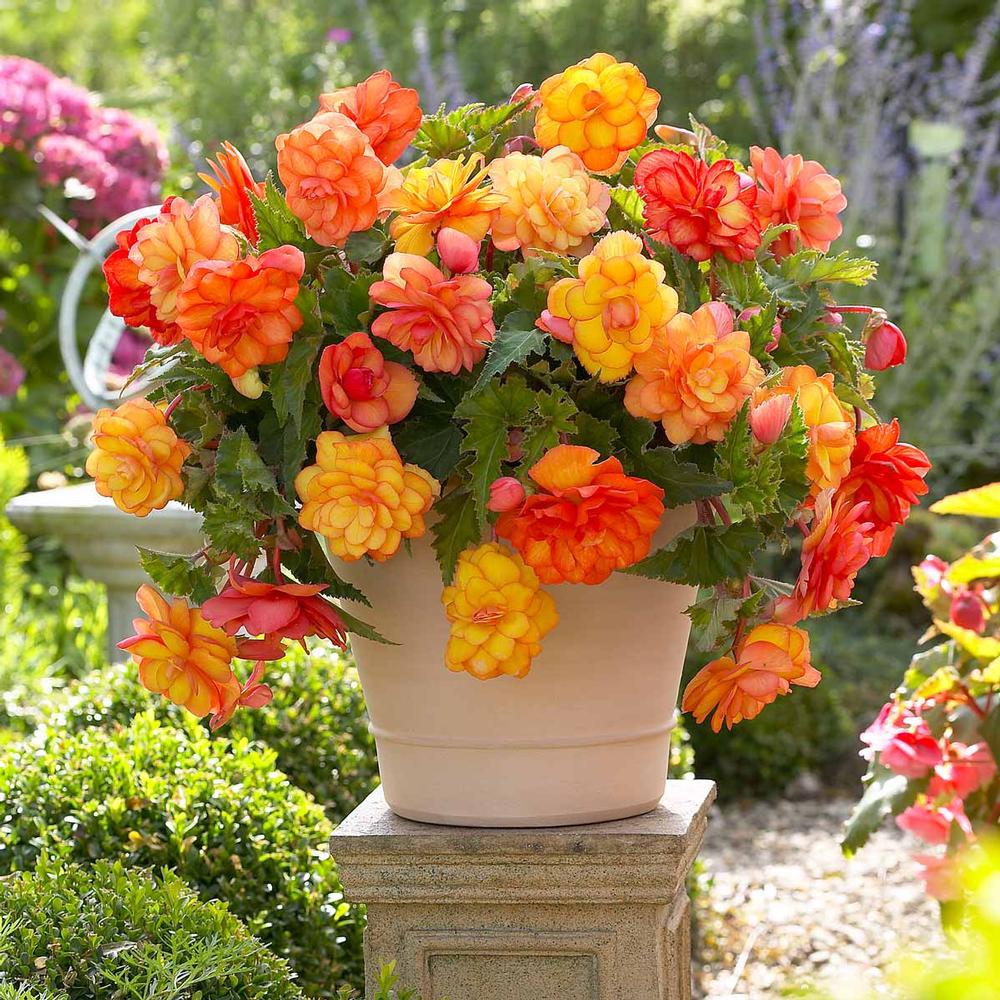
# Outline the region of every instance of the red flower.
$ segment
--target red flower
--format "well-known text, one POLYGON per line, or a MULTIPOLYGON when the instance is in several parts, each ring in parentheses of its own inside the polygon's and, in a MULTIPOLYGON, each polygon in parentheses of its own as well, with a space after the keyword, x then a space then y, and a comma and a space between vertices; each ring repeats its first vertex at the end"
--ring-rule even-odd
POLYGON ((962 586, 952 594, 949 617, 953 624, 981 635, 985 629, 988 613, 988 609, 980 594, 974 589, 962 586))
POLYGON ((208 164, 215 177, 201 172, 198 176, 217 193, 220 220, 223 224, 238 227, 255 247, 259 237, 255 216, 249 194, 252 193, 259 198, 264 198, 265 185, 255 180, 244 158, 238 149, 229 142, 224 142, 215 162, 209 160, 208 164))
POLYGON ((735 162, 724 158, 710 166, 686 153, 661 148, 642 156, 636 166, 634 182, 644 202, 646 227, 654 238, 668 243, 697 261, 709 260, 716 252, 733 262, 751 260, 761 239, 760 225, 753 211, 759 191, 750 178, 737 172, 735 162))
POLYGON ((924 480, 932 465, 924 452, 914 446, 899 443, 899 423, 894 419, 890 424, 875 425, 859 433, 851 455, 850 470, 838 487, 837 496, 850 498, 855 502, 869 502, 866 519, 873 523, 871 546, 873 556, 882 557, 888 550, 897 526, 905 522, 911 507, 929 490, 924 480))
POLYGON ((907 353, 907 343, 904 335, 900 328, 887 320, 872 329, 867 335, 864 364, 869 370, 878 371, 901 365, 905 362, 907 353))

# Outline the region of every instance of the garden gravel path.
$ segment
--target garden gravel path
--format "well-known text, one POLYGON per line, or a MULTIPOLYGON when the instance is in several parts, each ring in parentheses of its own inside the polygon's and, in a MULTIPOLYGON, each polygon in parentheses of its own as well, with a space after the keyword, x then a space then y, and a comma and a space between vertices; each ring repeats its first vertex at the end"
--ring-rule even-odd
POLYGON ((843 858, 839 845, 840 828, 852 809, 853 799, 781 801, 743 806, 731 805, 714 810, 702 856, 711 884, 699 901, 700 961, 696 960, 695 978, 699 996, 732 1000, 768 1000, 789 995, 789 987, 811 982, 826 989, 837 1000, 886 992, 883 971, 903 949, 929 949, 942 942, 936 903, 925 898, 911 855, 919 843, 894 827, 881 830, 852 860, 843 858))

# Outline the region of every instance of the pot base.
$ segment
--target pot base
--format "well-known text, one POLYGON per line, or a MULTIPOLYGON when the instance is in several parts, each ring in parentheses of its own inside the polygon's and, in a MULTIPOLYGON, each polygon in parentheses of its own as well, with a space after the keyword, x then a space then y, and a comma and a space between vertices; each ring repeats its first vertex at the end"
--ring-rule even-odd
POLYGON ((387 799, 387 804, 393 813, 405 819, 427 824, 462 827, 487 828, 543 828, 576 826, 607 822, 635 817, 652 811, 659 805, 660 799, 623 809, 601 810, 585 814, 560 815, 520 816, 514 819, 491 817, 485 819, 479 816, 447 816, 415 810, 411 811, 397 806, 387 799))

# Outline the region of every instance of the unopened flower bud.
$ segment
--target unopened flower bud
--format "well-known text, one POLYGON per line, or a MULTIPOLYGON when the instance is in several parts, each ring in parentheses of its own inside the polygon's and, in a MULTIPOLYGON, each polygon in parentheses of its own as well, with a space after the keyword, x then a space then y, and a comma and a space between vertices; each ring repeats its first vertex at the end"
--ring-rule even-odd
POLYGON ((907 348, 906 340, 901 330, 893 323, 887 320, 870 330, 867 339, 865 358, 865 365, 869 370, 879 371, 903 364, 906 358, 907 348))
POLYGON ((487 506, 490 511, 502 513, 520 508, 525 501, 525 491, 523 485, 514 477, 502 477, 495 480, 490 487, 490 496, 487 506))
POLYGON ((919 565, 919 568, 923 573, 929 587, 935 587, 941 584, 943 579, 949 568, 949 564, 939 557, 930 553, 919 565))
POLYGON ((546 308, 536 322, 536 326, 556 339, 564 343, 570 344, 574 343, 574 334, 572 325, 566 318, 555 316, 546 308))
POLYGON ((528 99, 536 96, 536 89, 533 84, 526 82, 517 86, 517 87, 510 96, 509 103, 516 104, 528 99))
POLYGON ((772 445, 780 438, 789 420, 792 404, 792 396, 783 394, 774 396, 755 406, 750 410, 749 421, 753 435, 762 445, 772 445))
POLYGON ((264 384, 260 378, 258 369, 255 367, 248 370, 241 376, 232 379, 232 383, 237 392, 249 399, 256 399, 260 397, 264 390, 264 384))
POLYGON ((984 631, 986 623, 985 607, 981 596, 976 592, 968 588, 961 588, 953 594, 950 609, 950 617, 953 624, 980 634, 984 631))
POLYGON ((466 274, 476 270, 479 259, 480 244, 457 230, 449 228, 443 228, 437 236, 437 250, 442 263, 454 274, 466 274))

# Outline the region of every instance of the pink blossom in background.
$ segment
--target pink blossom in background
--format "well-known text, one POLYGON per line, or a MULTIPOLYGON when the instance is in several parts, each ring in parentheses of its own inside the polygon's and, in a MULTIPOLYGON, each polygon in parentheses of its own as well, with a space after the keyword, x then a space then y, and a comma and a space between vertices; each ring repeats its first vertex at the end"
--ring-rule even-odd
POLYGON ((14 396, 25 378, 25 370, 15 357, 6 350, 0 346, 0 398, 10 398, 14 396))
POLYGON ((31 60, 12 56, 0 58, 0 144, 23 148, 50 129, 50 103, 48 97, 48 86, 55 77, 47 68, 31 60))
POLYGON ((136 367, 143 362, 146 351, 151 344, 150 339, 133 330, 126 327, 113 352, 111 360, 111 373, 126 377, 130 375, 136 367))
POLYGON ((353 34, 351 30, 343 27, 331 27, 326 34, 326 40, 334 44, 345 44, 351 41, 353 34))

